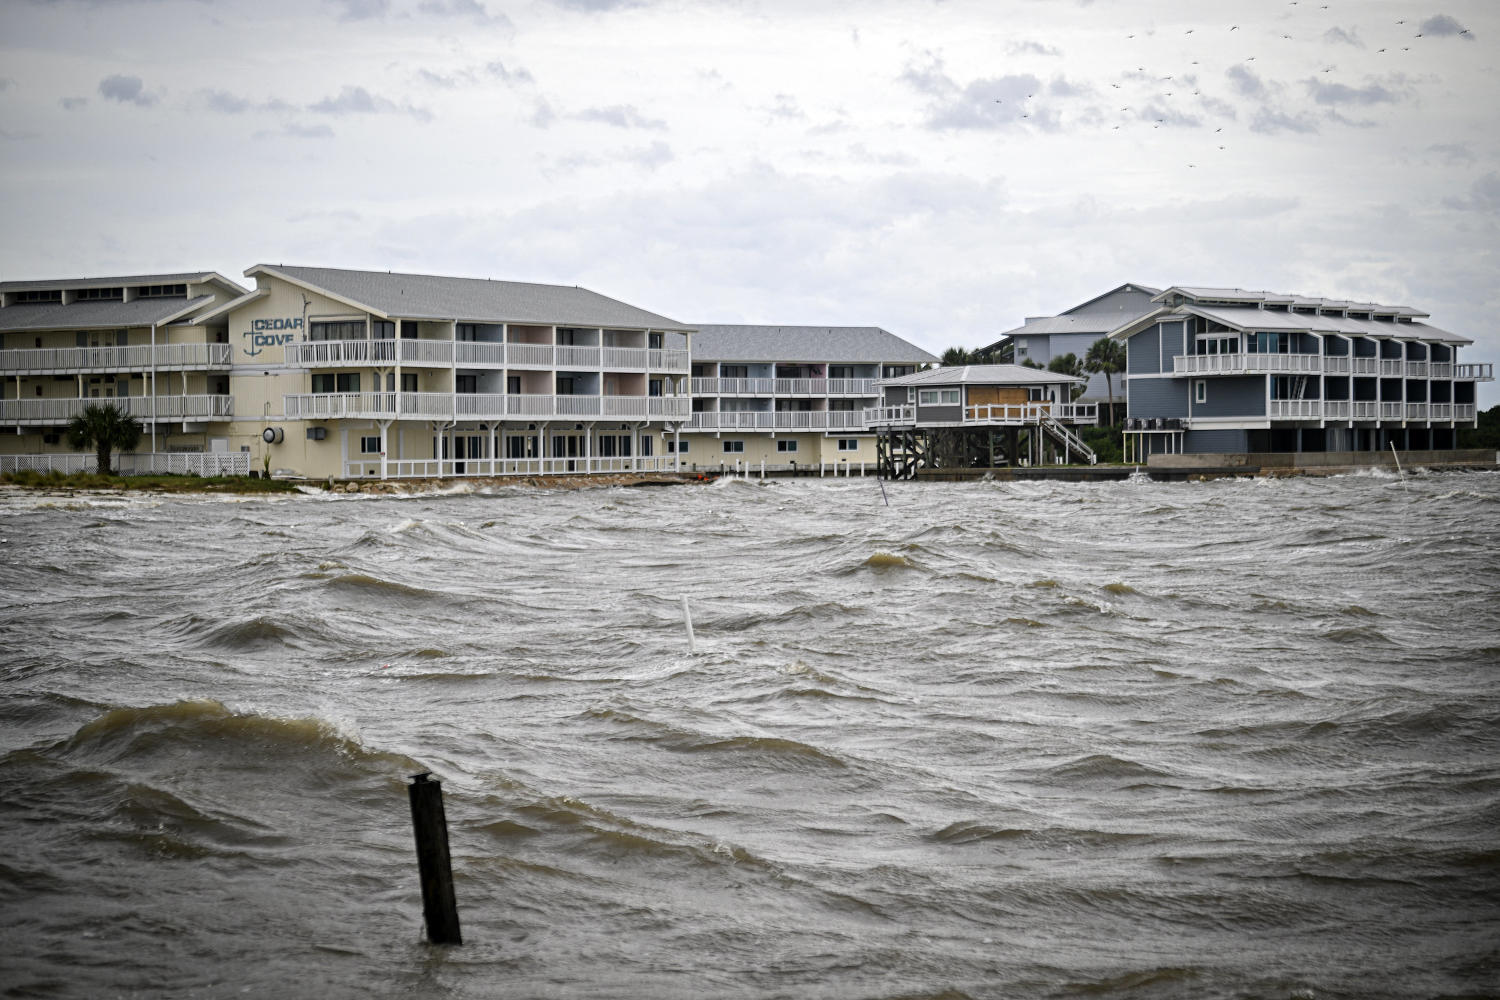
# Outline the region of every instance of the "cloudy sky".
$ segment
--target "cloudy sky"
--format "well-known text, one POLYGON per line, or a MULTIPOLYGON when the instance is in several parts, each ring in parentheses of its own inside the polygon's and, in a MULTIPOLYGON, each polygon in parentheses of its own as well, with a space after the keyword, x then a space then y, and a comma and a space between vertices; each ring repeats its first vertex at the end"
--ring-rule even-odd
MULTIPOLYGON (((582 285, 686 322, 880 325, 932 350, 985 344, 1029 315, 1052 314, 1121 283, 1225 285, 1417 305, 1435 324, 1476 339, 1464 360, 1500 361, 1500 68, 1500 4, 1485 0, 684 0, 6 0, 0 7, 0 177, 6 214, 0 276, 24 278, 212 268, 235 278, 256 262, 419 271, 582 285)), ((1500 402, 1492 383, 1480 403, 1500 402)))

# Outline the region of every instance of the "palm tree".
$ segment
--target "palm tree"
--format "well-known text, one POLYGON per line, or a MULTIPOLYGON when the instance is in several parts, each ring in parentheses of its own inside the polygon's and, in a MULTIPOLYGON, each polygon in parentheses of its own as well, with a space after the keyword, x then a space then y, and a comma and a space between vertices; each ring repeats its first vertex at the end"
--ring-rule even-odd
POLYGON ((1122 342, 1105 337, 1097 340, 1089 347, 1084 360, 1084 367, 1088 372, 1105 374, 1109 404, 1110 424, 1115 423, 1111 375, 1125 372, 1126 362, 1126 349, 1122 342))
MULTIPOLYGON (((1080 378, 1085 378, 1084 364, 1071 352, 1052 358, 1048 364, 1046 370, 1057 373, 1080 378)), ((1074 386, 1070 395, 1070 399, 1076 399, 1086 390, 1086 386, 1074 386)))
POLYGON ((941 357, 941 366, 963 366, 971 363, 971 355, 966 349, 959 347, 949 347, 941 357))
POLYGON ((112 475, 111 452, 117 449, 122 451, 133 449, 140 441, 143 431, 138 420, 123 410, 111 405, 90 404, 70 420, 66 428, 68 444, 75 450, 94 447, 97 457, 97 472, 102 475, 112 475))

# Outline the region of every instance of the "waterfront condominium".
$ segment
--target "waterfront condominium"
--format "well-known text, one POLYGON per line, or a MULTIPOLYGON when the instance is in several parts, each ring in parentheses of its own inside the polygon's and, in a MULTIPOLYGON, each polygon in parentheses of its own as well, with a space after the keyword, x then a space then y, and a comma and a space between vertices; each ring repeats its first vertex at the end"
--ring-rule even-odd
POLYGON ((683 468, 828 469, 833 475, 875 464, 875 437, 865 424, 864 411, 878 403, 877 380, 909 374, 937 358, 880 327, 784 326, 780 325, 696 325, 692 348, 692 416, 675 444, 683 468))
POLYGON ((213 319, 217 309, 247 293, 245 288, 212 271, 108 277, 0 282, 0 472, 26 468, 77 471, 92 467, 93 455, 71 452, 62 438, 65 425, 88 405, 107 403, 139 419, 144 431, 142 445, 119 463, 126 472, 167 471, 206 474, 249 471, 248 457, 232 447, 232 424, 236 414, 232 389, 232 350, 223 321, 213 319))
POLYGON ((582 473, 671 469, 676 461, 656 448, 663 431, 688 419, 689 328, 668 318, 579 287, 426 275, 260 264, 245 271, 257 287, 224 308, 234 353, 236 408, 243 421, 235 442, 252 450, 267 469, 316 478, 394 478, 582 473))
POLYGON ((1157 308, 1119 326, 1109 335, 1127 343, 1127 445, 1138 458, 1161 452, 1210 453, 1337 452, 1452 449, 1459 429, 1476 425, 1476 383, 1493 379, 1492 364, 1459 364, 1459 351, 1473 341, 1424 322, 1428 314, 1414 308, 1226 288, 1173 286, 1151 298, 1157 308))

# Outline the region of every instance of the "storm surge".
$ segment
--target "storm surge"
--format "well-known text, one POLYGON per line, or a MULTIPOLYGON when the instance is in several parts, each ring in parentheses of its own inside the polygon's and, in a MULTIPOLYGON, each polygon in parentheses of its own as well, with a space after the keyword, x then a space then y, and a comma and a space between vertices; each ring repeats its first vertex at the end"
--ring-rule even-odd
POLYGON ((238 995, 676 997, 1388 997, 1493 995, 1500 975, 1500 857, 1492 834, 1500 820, 1500 647, 1499 476, 1451 474, 1185 484, 927 484, 800 480, 658 490, 497 490, 484 495, 51 504, 16 494, 1 500, 0 817, 0 994, 31 997, 238 995), (404 781, 421 770, 443 780, 465 943, 450 952, 425 945, 404 781), (685 596, 697 636, 690 654, 682 616, 685 596))

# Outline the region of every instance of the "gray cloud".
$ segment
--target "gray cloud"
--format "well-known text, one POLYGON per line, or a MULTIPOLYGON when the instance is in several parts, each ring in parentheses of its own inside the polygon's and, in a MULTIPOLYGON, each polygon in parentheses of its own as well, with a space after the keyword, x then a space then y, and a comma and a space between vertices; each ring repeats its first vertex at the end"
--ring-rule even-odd
POLYGON ((675 159, 675 155, 669 145, 663 141, 657 140, 649 146, 624 152, 622 158, 629 162, 654 170, 675 159))
POLYGON ((1465 211, 1474 211, 1490 214, 1500 214, 1500 174, 1492 171, 1474 180, 1471 186, 1471 197, 1467 199, 1450 197, 1443 199, 1443 204, 1448 207, 1465 211))
POLYGON ((341 8, 339 19, 343 21, 367 20, 382 17, 389 13, 390 5, 390 0, 326 0, 335 6, 341 8))
POLYGON ((552 0, 554 5, 566 9, 591 13, 625 9, 642 5, 642 0, 552 0))
POLYGON ((455 77, 441 75, 424 68, 419 68, 417 72, 418 77, 427 84, 444 89, 454 89, 458 85, 455 77))
POLYGON ((116 74, 103 79, 98 86, 98 93, 105 98, 122 103, 134 104, 141 107, 148 107, 157 103, 158 97, 145 91, 143 83, 139 77, 116 74))
POLYGON ((1363 42, 1358 38, 1356 29, 1347 30, 1336 26, 1327 30, 1322 37, 1325 42, 1347 44, 1357 48, 1365 48, 1363 42))
POLYGON ((1015 42, 1007 46, 1007 54, 1012 55, 1033 54, 1052 57, 1061 55, 1060 49, 1031 40, 1015 42))
POLYGON ((1305 113, 1294 116, 1268 108, 1260 108, 1250 123, 1251 130, 1263 134, 1275 134, 1283 132, 1292 132, 1308 134, 1316 134, 1319 130, 1315 121, 1305 113))
POLYGON ((549 128, 557 119, 556 113, 545 99, 538 99, 532 114, 528 120, 533 127, 544 129, 549 128))
POLYGON ((1267 88, 1264 82, 1254 71, 1243 65, 1233 65, 1225 72, 1234 90, 1241 95, 1247 97, 1264 97, 1267 93, 1267 88))
POLYGON ((1472 41, 1475 37, 1472 33, 1463 28, 1461 24, 1450 16, 1443 14, 1434 16, 1423 21, 1419 29, 1423 35, 1440 36, 1460 36, 1472 41))
POLYGON ((620 128, 665 129, 667 124, 659 119, 648 119, 641 115, 632 105, 614 105, 606 107, 584 109, 571 116, 582 121, 598 122, 620 128))
POLYGON ((780 93, 775 95, 775 102, 769 110, 769 114, 773 117, 791 120, 805 120, 807 116, 800 108, 795 99, 791 95, 780 93))
POLYGON ((1135 113, 1141 120, 1157 125, 1194 128, 1201 127, 1202 121, 1197 117, 1178 110, 1155 103, 1143 107, 1135 113))
POLYGON ((511 25, 510 19, 504 14, 491 14, 484 5, 476 0, 422 0, 418 7, 421 12, 442 17, 468 18, 478 23, 500 23, 511 25))
POLYGON ((88 99, 84 97, 65 97, 60 99, 59 103, 65 110, 72 111, 79 110, 87 105, 88 99))
POLYGON ((485 69, 488 74, 510 85, 523 84, 530 84, 534 82, 532 74, 524 68, 518 68, 514 70, 509 69, 501 62, 497 60, 486 64, 485 69))
POLYGON ((920 93, 933 98, 928 110, 927 127, 938 130, 997 129, 1030 123, 1051 132, 1061 124, 1054 109, 1028 104, 1043 88, 1038 78, 1028 73, 974 80, 962 88, 944 72, 941 58, 927 52, 927 63, 921 66, 909 64, 898 79, 920 93))
POLYGON ((240 114, 250 109, 251 103, 248 99, 223 91, 207 91, 203 97, 210 110, 226 114, 240 114))
POLYGON ((1476 162, 1475 154, 1466 143, 1453 143, 1451 144, 1436 144, 1428 147, 1428 151, 1441 155, 1447 164, 1451 165, 1472 163, 1476 162))
POLYGON ((389 99, 372 94, 363 87, 345 85, 337 97, 329 97, 308 106, 308 110, 318 113, 339 116, 355 114, 406 114, 420 121, 427 122, 433 118, 429 110, 408 104, 399 105, 389 99))
POLYGON ((1226 101, 1213 97, 1202 97, 1199 102, 1206 112, 1215 116, 1232 120, 1237 119, 1237 113, 1234 107, 1226 101))
POLYGON ((259 131, 253 134, 260 139, 276 137, 284 137, 302 139, 326 139, 333 138, 335 134, 332 128, 326 124, 305 124, 292 122, 285 125, 280 130, 270 131, 259 131))
POLYGON ((1325 82, 1317 78, 1310 78, 1304 82, 1308 92, 1316 103, 1327 105, 1340 105, 1344 104, 1365 105, 1398 102, 1398 95, 1377 83, 1358 88, 1335 82, 1325 82))
POLYGON ((0 77, 0 92, 4 92, 17 84, 14 79, 7 77, 0 77))

